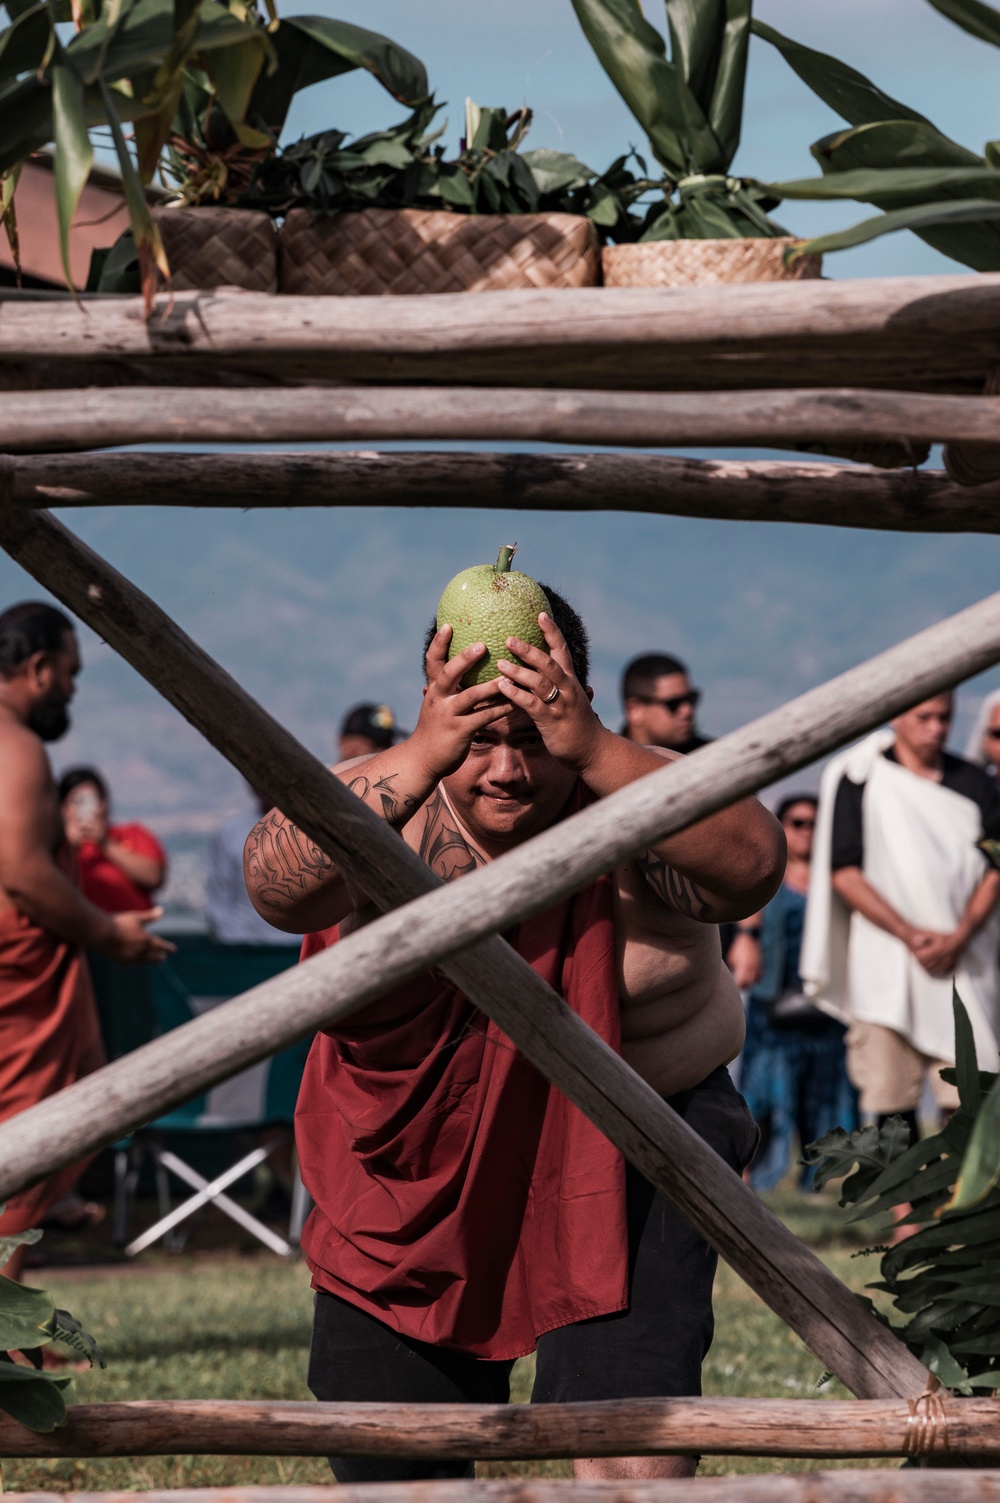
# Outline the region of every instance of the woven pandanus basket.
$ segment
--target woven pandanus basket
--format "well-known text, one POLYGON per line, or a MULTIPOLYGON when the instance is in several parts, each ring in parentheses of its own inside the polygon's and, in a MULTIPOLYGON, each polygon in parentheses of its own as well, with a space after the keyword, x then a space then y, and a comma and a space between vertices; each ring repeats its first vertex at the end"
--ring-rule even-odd
POLYGON ((388 210, 378 209, 321 216, 297 208, 288 213, 280 234, 280 291, 289 294, 369 295, 471 292, 537 288, 594 286, 599 281, 600 255, 595 227, 584 217, 561 214, 533 215, 466 215, 416 209, 388 210))
POLYGON ((616 287, 673 287, 819 278, 821 274, 821 255, 801 256, 786 267, 782 255, 795 241, 791 237, 772 238, 705 240, 685 239, 605 246, 602 255, 604 285, 616 287))
POLYGON ((273 293, 277 292, 277 237, 273 222, 267 214, 242 209, 209 207, 157 207, 152 212, 160 232, 170 267, 173 289, 179 291, 234 286, 253 291, 273 293))

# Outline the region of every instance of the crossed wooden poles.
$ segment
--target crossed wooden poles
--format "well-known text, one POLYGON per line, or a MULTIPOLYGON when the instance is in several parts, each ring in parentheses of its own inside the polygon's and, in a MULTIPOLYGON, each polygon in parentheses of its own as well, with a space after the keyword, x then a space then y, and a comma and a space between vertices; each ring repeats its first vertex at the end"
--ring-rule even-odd
MULTIPOLYGON (((708 467, 646 455, 508 456, 28 455, 0 460, 0 544, 42 584, 111 644, 372 897, 384 916, 335 948, 107 1067, 0 1127, 0 1198, 111 1140, 295 1040, 332 1023, 431 965, 439 966, 695 1225, 859 1398, 919 1401, 927 1371, 611 1049, 590 1031, 497 934, 669 834, 812 761, 919 700, 1000 661, 999 593, 577 815, 449 889, 139 590, 40 508, 48 504, 210 504, 220 493, 204 476, 227 474, 241 504, 424 502, 460 503, 461 465, 473 464, 473 501, 572 507, 581 474, 583 503, 704 515, 714 500, 708 467), (333 476, 341 490, 320 496, 333 476)), ((533 431, 556 441, 792 442, 817 431, 839 440, 958 438, 988 448, 1000 409, 996 399, 940 394, 943 377, 914 360, 914 333, 923 326, 952 390, 969 391, 954 346, 958 327, 982 374, 993 366, 1000 342, 983 317, 1000 309, 1000 278, 948 278, 928 287, 902 278, 879 301, 846 283, 791 293, 799 324, 779 329, 769 357, 790 366, 829 329, 829 306, 841 311, 840 379, 859 340, 885 377, 924 392, 720 393, 713 402, 665 393, 622 396, 590 391, 501 393, 500 417, 486 413, 498 392, 465 392, 468 436, 533 431)), ((284 299, 281 334, 265 319, 255 343, 245 299, 189 301, 147 327, 129 303, 115 302, 84 315, 48 305, 0 306, 0 388, 27 370, 35 385, 59 387, 83 379, 198 385, 207 378, 260 386, 270 338, 284 350, 276 375, 288 381, 443 378, 445 358, 454 379, 522 381, 544 338, 537 300, 510 304, 523 318, 512 334, 493 297, 467 303, 473 333, 434 326, 444 300, 420 300, 426 350, 410 329, 373 340, 354 299, 313 300, 298 326, 284 299)), ((249 439, 276 436, 384 437, 448 405, 421 388, 313 388, 294 392, 211 391, 186 391, 39 394, 6 398, 0 442, 9 452, 160 437, 249 439)), ((912 528, 996 530, 992 486, 964 492, 944 478, 797 465, 722 465, 717 472, 746 514, 833 521, 809 496, 849 498, 845 521, 912 528)), ((550 334, 553 379, 578 388, 593 380, 600 340, 648 359, 657 384, 670 386, 716 359, 715 381, 736 356, 750 386, 769 384, 751 319, 757 290, 741 289, 726 325, 715 299, 688 298, 687 345, 673 337, 680 378, 657 344, 665 303, 618 300, 633 320, 623 337, 603 326, 590 301, 559 304, 582 314, 550 334)), ((634 386, 634 368, 618 360, 606 384, 634 386)))

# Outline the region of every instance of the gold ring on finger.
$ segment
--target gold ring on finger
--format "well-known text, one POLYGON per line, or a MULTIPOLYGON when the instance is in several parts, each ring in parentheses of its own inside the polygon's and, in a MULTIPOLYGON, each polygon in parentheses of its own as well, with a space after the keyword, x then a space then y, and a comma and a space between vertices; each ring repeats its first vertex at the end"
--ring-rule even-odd
POLYGON ((558 687, 554 685, 552 688, 550 693, 541 701, 546 705, 554 703, 559 696, 560 691, 558 687))

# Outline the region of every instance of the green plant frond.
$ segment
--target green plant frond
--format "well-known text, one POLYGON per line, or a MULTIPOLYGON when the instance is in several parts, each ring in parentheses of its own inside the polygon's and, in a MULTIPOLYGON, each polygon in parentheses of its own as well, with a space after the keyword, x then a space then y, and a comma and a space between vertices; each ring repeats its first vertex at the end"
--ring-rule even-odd
POLYGON ((666 0, 666 12, 671 45, 671 54, 684 85, 697 106, 697 117, 691 115, 690 124, 697 128, 698 135, 710 134, 701 140, 695 153, 704 171, 727 171, 740 142, 751 15, 751 0, 666 0))
POLYGON ((0 84, 11 81, 28 72, 37 72, 49 48, 52 32, 51 14, 45 4, 35 4, 28 9, 0 34, 0 84))
POLYGON ((9 1362, 0 1362, 0 1409, 36 1433, 50 1433, 64 1424, 67 1416, 66 1401, 67 1391, 71 1390, 72 1379, 68 1376, 16 1365, 9 1362))
POLYGON ((55 1316, 54 1306, 45 1291, 25 1285, 0 1275, 0 1351, 22 1350, 35 1348, 52 1340, 52 1327, 55 1316))
POLYGON ((755 18, 752 23, 753 34, 775 47, 793 70, 825 103, 853 125, 858 125, 887 120, 914 120, 930 124, 923 115, 889 96, 859 72, 829 55, 803 45, 781 34, 774 28, 755 18))
POLYGON ((638 0, 573 0, 574 10, 591 47, 608 76, 648 138, 654 155, 674 178, 682 176, 693 167, 687 139, 687 118, 681 96, 683 86, 675 64, 667 58, 664 38, 646 21, 638 0))
POLYGON ((69 255, 69 235, 80 197, 93 163, 93 150, 90 140, 86 115, 84 82, 70 61, 56 61, 50 69, 53 106, 53 138, 55 147, 54 183, 62 267, 68 286, 73 287, 69 255))
POLYGON ((859 168, 890 169, 927 168, 988 168, 986 158, 954 141, 929 124, 905 120, 889 119, 838 130, 814 142, 810 149, 825 175, 859 168))
MULTIPOLYGON (((1000 869, 1000 841, 989 839, 985 839, 978 842, 978 847, 983 853, 994 868, 1000 869)), ((987 143, 987 151, 994 146, 1000 146, 1000 143, 987 143)))
MULTIPOLYGON (((852 200, 890 205, 893 200, 907 200, 911 203, 924 203, 930 197, 940 198, 950 191, 976 197, 1000 197, 1000 174, 985 167, 939 168, 887 168, 859 168, 833 172, 821 178, 800 179, 767 184, 767 189, 780 199, 816 200, 823 201, 852 200)), ((908 207, 909 203, 899 203, 898 207, 908 207)))
POLYGON ((980 40, 1000 47, 1000 12, 979 0, 928 0, 934 9, 980 40))
POLYGON ((981 1100, 978 1065, 973 1029, 967 1011, 957 991, 957 986, 953 980, 952 1001, 956 1049, 956 1081, 962 1110, 974 1117, 979 1112, 981 1100))
MULTIPOLYGON (((18 1247, 35 1245, 43 1236, 42 1229, 34 1228, 0 1237, 0 1268, 6 1265, 13 1253, 18 1247)), ((0 211, 13 201, 19 169, 14 169, 0 184, 0 211)), ((5 1207, 0 1203, 0 1214, 5 1207)))
MULTIPOLYGON (((966 202, 954 201, 931 203, 888 212, 860 222, 845 230, 799 242, 790 253, 792 258, 805 254, 824 254, 850 248, 903 229, 918 231, 934 226, 989 223, 1000 220, 1000 203, 983 199, 973 199, 966 202)), ((1000 240, 995 253, 980 257, 972 252, 948 251, 952 256, 979 271, 1000 271, 1000 240)))
POLYGON ((79 1321, 67 1311, 57 1308, 54 1313, 53 1330, 53 1338, 71 1347, 91 1363, 103 1369, 107 1364, 102 1350, 92 1335, 85 1331, 79 1321))

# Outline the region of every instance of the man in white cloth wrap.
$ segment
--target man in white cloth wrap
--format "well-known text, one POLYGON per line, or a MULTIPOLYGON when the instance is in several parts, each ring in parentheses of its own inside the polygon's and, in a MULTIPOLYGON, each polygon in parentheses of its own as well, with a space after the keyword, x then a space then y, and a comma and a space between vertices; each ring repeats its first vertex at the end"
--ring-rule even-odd
POLYGON ((957 1091, 939 1077, 942 1066, 955 1063, 952 981, 970 1016, 980 1069, 998 1070, 997 1026, 1000 874, 979 847, 980 840, 1000 838, 1000 792, 983 770, 944 750, 954 709, 951 693, 922 703, 831 761, 822 780, 815 849, 800 969, 806 991, 822 1007, 849 1024, 847 1071, 861 1093, 861 1109, 880 1118, 902 1114, 917 1137, 916 1113, 928 1075, 939 1106, 946 1111, 958 1106, 957 1091))

